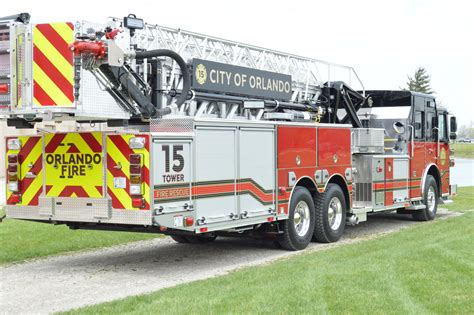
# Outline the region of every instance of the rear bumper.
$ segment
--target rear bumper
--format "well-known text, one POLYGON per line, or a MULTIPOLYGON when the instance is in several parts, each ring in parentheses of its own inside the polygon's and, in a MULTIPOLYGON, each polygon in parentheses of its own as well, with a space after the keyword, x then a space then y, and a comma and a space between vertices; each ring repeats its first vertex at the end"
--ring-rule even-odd
POLYGON ((24 206, 6 205, 7 218, 32 220, 41 221, 68 222, 112 223, 110 224, 152 225, 152 211, 148 210, 126 210, 112 209, 110 198, 102 198, 98 199, 90 198, 58 198, 40 197, 38 206, 24 206))

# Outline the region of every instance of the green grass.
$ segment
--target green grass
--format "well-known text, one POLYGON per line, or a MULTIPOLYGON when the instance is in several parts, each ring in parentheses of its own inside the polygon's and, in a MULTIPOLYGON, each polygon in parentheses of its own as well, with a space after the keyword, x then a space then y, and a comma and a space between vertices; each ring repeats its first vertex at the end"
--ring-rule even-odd
POLYGON ((456 196, 452 197, 454 203, 453 203, 449 205, 444 205, 441 207, 447 208, 452 211, 458 211, 463 212, 467 210, 471 210, 474 209, 474 187, 458 187, 458 191, 456 196))
MULTIPOLYGON (((314 313, 425 314, 437 313, 474 314, 474 308, 474 212, 468 211, 462 216, 417 225, 377 239, 354 244, 349 244, 319 252, 305 253, 269 265, 249 268, 220 277, 186 284, 148 294, 74 310, 70 314, 162 313, 171 314, 271 313, 282 314, 314 313)), ((474 187, 461 189, 451 210, 462 211, 474 208, 473 199, 474 187)))
POLYGON ((452 146, 454 150, 454 157, 461 158, 469 158, 474 159, 474 144, 468 143, 453 143, 452 146))
MULTIPOLYGON (((62 253, 109 246, 156 237, 156 235, 150 234, 118 232, 71 230, 66 226, 16 220, 7 219, 0 223, 0 240, 2 241, 0 253, 0 264, 19 262, 29 259, 62 253)), ((0 210, 0 217, 4 212, 0 210)))

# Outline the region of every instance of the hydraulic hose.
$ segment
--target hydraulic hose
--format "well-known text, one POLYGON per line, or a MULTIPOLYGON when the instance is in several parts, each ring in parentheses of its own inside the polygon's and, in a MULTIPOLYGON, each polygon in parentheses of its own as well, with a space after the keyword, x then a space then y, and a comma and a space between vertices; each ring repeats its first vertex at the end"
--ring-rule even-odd
MULTIPOLYGON (((140 52, 136 52, 135 59, 145 59, 157 57, 169 57, 176 61, 180 68, 183 78, 183 86, 182 91, 176 102, 176 105, 179 106, 183 104, 187 99, 188 93, 191 87, 191 80, 189 71, 186 63, 182 57, 174 51, 165 49, 159 49, 155 50, 152 50, 140 52)), ((164 111, 167 108, 163 108, 164 111)))

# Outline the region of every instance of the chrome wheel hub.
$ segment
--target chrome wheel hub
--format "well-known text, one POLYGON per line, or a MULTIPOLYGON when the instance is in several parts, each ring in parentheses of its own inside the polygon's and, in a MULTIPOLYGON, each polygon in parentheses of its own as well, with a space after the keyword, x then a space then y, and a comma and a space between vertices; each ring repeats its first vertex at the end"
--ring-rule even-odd
POLYGON ((342 215, 343 213, 342 204, 339 198, 338 197, 334 197, 330 200, 328 210, 328 219, 329 227, 333 230, 338 230, 342 222, 342 215))
POLYGON ((435 190, 433 186, 430 186, 428 190, 427 197, 427 203, 428 209, 430 212, 434 212, 436 204, 436 194, 435 190))
POLYGON ((296 206, 294 214, 294 220, 293 218, 294 226, 295 230, 298 235, 302 237, 306 235, 308 232, 310 224, 310 212, 308 204, 304 201, 300 201, 296 206))

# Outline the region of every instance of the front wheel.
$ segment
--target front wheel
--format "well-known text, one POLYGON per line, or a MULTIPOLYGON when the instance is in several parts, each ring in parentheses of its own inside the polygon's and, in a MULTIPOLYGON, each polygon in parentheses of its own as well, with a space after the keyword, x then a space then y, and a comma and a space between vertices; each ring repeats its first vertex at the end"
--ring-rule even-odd
POLYGON ((316 221, 313 240, 324 243, 335 242, 339 240, 343 233, 345 227, 346 215, 346 204, 344 195, 342 189, 336 184, 328 184, 326 192, 316 195, 316 221))
POLYGON ((437 184, 433 176, 428 175, 426 179, 423 195, 423 203, 427 206, 422 210, 415 211, 412 215, 415 220, 422 221, 426 221, 433 220, 436 216, 437 209, 438 203, 438 189, 437 184))
POLYGON ((278 242, 283 249, 295 251, 305 249, 310 242, 314 228, 314 219, 315 215, 314 208, 314 201, 309 191, 303 187, 295 187, 290 203, 289 218, 281 223, 281 227, 283 232, 278 238, 278 242))

